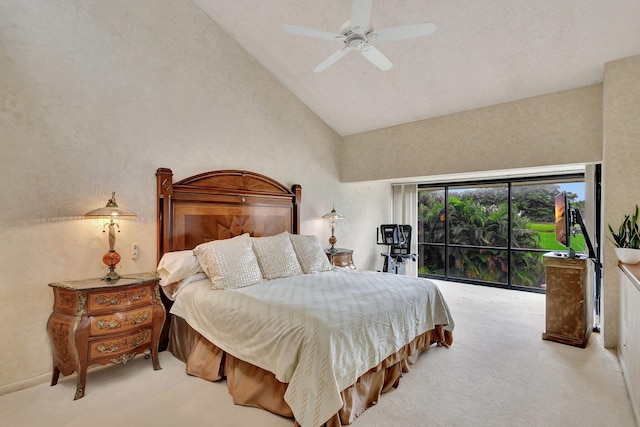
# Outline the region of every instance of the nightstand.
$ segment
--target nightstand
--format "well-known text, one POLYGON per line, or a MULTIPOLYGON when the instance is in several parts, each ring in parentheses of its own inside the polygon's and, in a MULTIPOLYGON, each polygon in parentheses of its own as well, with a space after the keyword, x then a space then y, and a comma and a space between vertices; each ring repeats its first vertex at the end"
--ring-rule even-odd
POLYGON ((329 249, 325 250, 325 252, 331 264, 337 267, 348 269, 356 269, 355 265, 352 258, 353 250, 341 248, 335 248, 334 252, 329 249))
POLYGON ((65 376, 77 371, 77 386, 74 400, 84 397, 85 390, 87 367, 94 364, 105 365, 110 363, 125 364, 141 353, 150 350, 154 370, 161 369, 158 359, 158 344, 166 314, 160 298, 159 279, 155 273, 142 273, 123 277, 116 281, 97 279, 50 283, 54 293, 54 302, 53 311, 48 320, 47 329, 51 343, 53 360, 52 386, 57 384, 60 372, 65 376))

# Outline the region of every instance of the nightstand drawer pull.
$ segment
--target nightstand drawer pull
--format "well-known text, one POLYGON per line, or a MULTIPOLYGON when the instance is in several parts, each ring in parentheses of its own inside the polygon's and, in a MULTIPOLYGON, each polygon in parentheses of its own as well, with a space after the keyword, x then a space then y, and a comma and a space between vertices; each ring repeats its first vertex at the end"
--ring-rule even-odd
POLYGON ((115 353, 119 351, 120 349, 121 348, 117 345, 113 345, 112 347, 108 348, 103 344, 101 344, 96 347, 96 351, 98 351, 100 353, 115 353))
MULTIPOLYGON (((133 348, 138 346, 148 340, 149 335, 149 331, 145 331, 145 332, 137 336, 130 340, 125 339, 122 343, 124 345, 124 349, 133 348)), ((105 345, 106 344, 98 344, 94 349, 99 353, 117 353, 123 349, 118 342, 105 345)))
POLYGON ((134 358, 135 358, 136 354, 135 353, 132 353, 128 354, 123 354, 117 358, 111 359, 111 362, 118 364, 125 364, 127 363, 134 358))
MULTIPOLYGON (((106 296, 102 295, 95 298, 95 302, 99 305, 115 305, 122 304, 124 299, 127 298, 126 293, 120 295, 106 296)), ((136 302, 142 299, 147 296, 148 290, 143 288, 139 293, 129 296, 130 302, 136 302)))
POLYGON ((141 294, 136 294, 131 297, 132 302, 133 301, 137 301, 141 299, 147 295, 147 291, 146 289, 142 291, 141 294))
POLYGON ((134 324, 138 324, 142 323, 148 319, 150 314, 149 312, 144 312, 142 316, 136 317, 134 317, 132 321, 133 321, 134 324))
POLYGON ((131 345, 135 347, 143 343, 147 340, 148 336, 148 332, 145 332, 144 334, 136 339, 132 340, 131 345))
POLYGON ((119 319, 101 319, 96 322, 96 328, 101 329, 107 329, 111 330, 120 328, 124 326, 135 325, 141 324, 148 320, 150 315, 150 311, 145 311, 141 313, 137 313, 133 315, 127 315, 119 319))
POLYGON ((96 327, 100 329, 114 329, 118 328, 121 324, 121 322, 118 322, 114 320, 108 322, 105 320, 98 320, 100 321, 96 322, 96 327))

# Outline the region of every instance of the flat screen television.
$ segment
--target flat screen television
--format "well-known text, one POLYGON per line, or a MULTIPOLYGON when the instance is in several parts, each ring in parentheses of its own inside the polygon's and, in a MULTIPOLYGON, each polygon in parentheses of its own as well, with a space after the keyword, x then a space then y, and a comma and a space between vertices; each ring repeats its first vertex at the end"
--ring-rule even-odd
POLYGON ((570 249, 570 240, 571 222, 570 220, 571 216, 569 203, 567 197, 566 192, 562 192, 555 197, 555 237, 557 242, 570 249))

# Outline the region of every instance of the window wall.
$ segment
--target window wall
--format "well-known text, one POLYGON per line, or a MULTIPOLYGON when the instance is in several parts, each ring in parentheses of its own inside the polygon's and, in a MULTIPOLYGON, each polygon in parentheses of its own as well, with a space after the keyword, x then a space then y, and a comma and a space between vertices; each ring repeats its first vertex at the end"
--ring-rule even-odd
MULTIPOLYGON (((418 275, 423 276, 544 292, 545 271, 541 256, 548 251, 567 251, 567 247, 556 241, 555 232, 554 197, 561 192, 566 192, 572 208, 584 210, 585 186, 583 174, 574 174, 540 179, 499 180, 433 185, 421 185, 418 189, 418 229, 415 235, 418 240, 418 275)), ((584 238, 578 228, 574 230, 570 245, 578 252, 585 251, 584 238)))

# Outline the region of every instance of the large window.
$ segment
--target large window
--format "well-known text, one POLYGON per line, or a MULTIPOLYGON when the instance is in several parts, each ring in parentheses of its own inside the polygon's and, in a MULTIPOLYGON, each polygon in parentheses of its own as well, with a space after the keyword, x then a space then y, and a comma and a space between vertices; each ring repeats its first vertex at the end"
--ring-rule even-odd
MULTIPOLYGON (((573 208, 584 210, 584 175, 577 175, 539 179, 526 179, 478 182, 461 184, 421 185, 418 190, 418 267, 420 276, 458 280, 540 291, 544 291, 545 271, 541 256, 547 252, 568 249, 555 240, 554 199, 559 192, 566 191, 573 208)), ((569 243, 578 252, 584 251, 584 239, 580 232, 574 230, 574 236, 569 243)))

